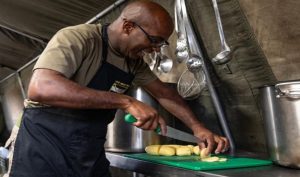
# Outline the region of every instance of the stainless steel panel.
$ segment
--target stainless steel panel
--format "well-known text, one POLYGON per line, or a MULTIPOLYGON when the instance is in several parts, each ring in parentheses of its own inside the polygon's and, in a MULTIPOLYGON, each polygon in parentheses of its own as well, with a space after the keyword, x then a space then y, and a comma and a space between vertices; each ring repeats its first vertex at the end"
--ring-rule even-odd
POLYGON ((0 96, 1 100, 1 103, 4 115, 5 123, 7 128, 10 133, 12 129, 17 120, 20 116, 21 113, 23 109, 23 99, 21 89, 18 83, 18 81, 16 77, 12 77, 3 83, 2 83, 0 88, 1 92, 0 96))

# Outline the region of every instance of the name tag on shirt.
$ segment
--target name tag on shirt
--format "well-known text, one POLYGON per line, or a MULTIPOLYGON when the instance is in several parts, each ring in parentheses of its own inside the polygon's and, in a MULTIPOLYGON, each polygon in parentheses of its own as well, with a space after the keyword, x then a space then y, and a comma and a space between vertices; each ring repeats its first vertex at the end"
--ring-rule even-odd
POLYGON ((111 88, 110 89, 111 92, 120 93, 124 94, 122 93, 124 93, 129 89, 130 85, 123 83, 119 81, 115 81, 111 88))

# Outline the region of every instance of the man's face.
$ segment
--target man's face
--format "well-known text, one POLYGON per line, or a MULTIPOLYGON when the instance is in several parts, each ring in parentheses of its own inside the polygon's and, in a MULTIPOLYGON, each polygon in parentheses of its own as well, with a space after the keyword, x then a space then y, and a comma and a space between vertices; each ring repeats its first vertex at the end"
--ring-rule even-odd
POLYGON ((126 50, 126 55, 131 58, 134 59, 142 59, 143 57, 146 53, 150 53, 155 50, 155 51, 159 51, 161 46, 166 45, 168 45, 167 39, 168 39, 172 31, 170 32, 170 29, 161 29, 153 27, 149 28, 143 27, 137 23, 131 22, 132 24, 132 29, 131 33, 128 38, 129 42, 126 50))

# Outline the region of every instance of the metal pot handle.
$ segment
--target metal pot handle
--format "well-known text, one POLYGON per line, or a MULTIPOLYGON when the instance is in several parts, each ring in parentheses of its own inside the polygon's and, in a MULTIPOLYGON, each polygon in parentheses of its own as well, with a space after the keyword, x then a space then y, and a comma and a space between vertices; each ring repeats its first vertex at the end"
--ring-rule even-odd
POLYGON ((300 88, 295 88, 294 89, 292 88, 287 88, 284 90, 280 87, 291 85, 298 85, 299 83, 299 87, 300 87, 300 81, 293 81, 289 82, 279 83, 275 85, 275 89, 277 94, 276 96, 277 98, 284 97, 294 98, 295 99, 300 98, 300 88))

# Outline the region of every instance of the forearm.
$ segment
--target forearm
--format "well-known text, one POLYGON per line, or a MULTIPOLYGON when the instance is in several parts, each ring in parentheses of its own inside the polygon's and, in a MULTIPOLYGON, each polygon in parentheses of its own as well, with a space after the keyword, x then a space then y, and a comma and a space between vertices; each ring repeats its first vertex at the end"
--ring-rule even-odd
POLYGON ((79 109, 114 109, 119 108, 123 109, 131 103, 131 98, 125 95, 109 92, 96 90, 81 86, 74 82, 69 80, 58 74, 53 74, 49 77, 43 77, 39 76, 49 72, 51 73, 53 71, 38 71, 40 75, 35 74, 33 75, 28 91, 28 96, 30 100, 36 101, 45 104, 58 107, 72 108, 79 109))
POLYGON ((178 118, 179 119, 186 125, 192 129, 194 133, 199 127, 204 127, 204 125, 197 119, 195 115, 186 103, 178 94, 173 88, 172 91, 169 92, 164 94, 164 97, 159 98, 157 99, 160 104, 168 111, 178 118))
POLYGON ((181 120, 181 121, 195 132, 200 128, 204 128, 204 125, 197 119, 195 115, 189 107, 185 102, 179 95, 175 89, 170 88, 159 80, 158 79, 154 81, 143 87, 144 88, 155 97, 158 102, 168 111, 181 120))

